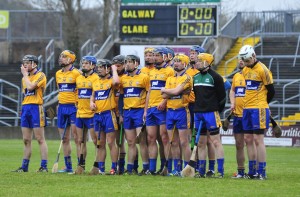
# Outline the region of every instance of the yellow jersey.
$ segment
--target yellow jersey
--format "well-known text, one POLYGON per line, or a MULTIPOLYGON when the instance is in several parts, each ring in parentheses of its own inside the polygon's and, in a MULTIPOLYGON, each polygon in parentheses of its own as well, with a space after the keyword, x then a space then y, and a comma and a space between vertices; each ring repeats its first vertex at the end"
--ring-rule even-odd
MULTIPOLYGON (((186 74, 188 74, 192 79, 197 73, 201 72, 196 69, 192 67, 191 67, 186 70, 186 74)), ((189 97, 189 102, 194 103, 195 101, 195 95, 193 90, 191 90, 189 97)))
POLYGON ((115 99, 114 92, 115 89, 113 85, 113 81, 112 77, 110 77, 106 79, 99 79, 93 83, 93 90, 96 107, 96 109, 95 113, 98 113, 109 110, 112 110, 116 108, 116 103, 115 99))
POLYGON ((231 89, 234 93, 235 91, 235 113, 238 117, 242 117, 243 111, 243 106, 244 108, 243 101, 243 100, 245 96, 246 86, 244 76, 243 77, 242 73, 238 72, 233 76, 231 89))
POLYGON ((99 80, 99 76, 95 73, 92 73, 92 74, 86 77, 83 75, 78 76, 76 79, 76 87, 78 91, 78 97, 77 112, 76 117, 79 118, 90 118, 94 116, 94 112, 90 109, 90 98, 92 94, 92 87, 93 83, 99 80))
MULTIPOLYGON (((191 76, 187 75, 184 71, 180 76, 175 75, 177 76, 170 77, 167 79, 165 88, 168 89, 173 89, 182 84, 186 84, 184 86, 184 90, 187 90, 192 88, 193 84, 191 76)), ((167 108, 177 109, 185 107, 187 107, 189 103, 189 95, 187 94, 182 94, 181 92, 181 94, 174 96, 173 96, 167 100, 167 108)))
POLYGON ((259 62, 257 62, 254 66, 253 68, 245 67, 242 72, 243 75, 245 79, 246 85, 246 90, 244 100, 244 108, 269 108, 267 101, 267 90, 265 86, 271 84, 273 84, 273 78, 271 73, 263 63, 259 62))
POLYGON ((22 105, 29 104, 35 104, 42 105, 43 103, 43 95, 46 85, 47 81, 46 77, 44 73, 38 70, 32 75, 29 75, 28 77, 30 82, 35 83, 37 83, 37 85, 35 89, 31 91, 27 90, 26 84, 25 83, 23 78, 22 80, 22 86, 24 97, 22 104, 22 105))
POLYGON ((145 74, 149 76, 151 70, 152 70, 156 67, 150 67, 150 68, 146 66, 145 65, 142 69, 141 67, 141 73, 145 74))
POLYGON ((141 70, 138 70, 136 74, 133 76, 125 75, 124 74, 120 80, 120 84, 121 84, 120 90, 121 94, 124 94, 124 109, 137 108, 144 108, 145 106, 146 97, 147 93, 149 90, 149 83, 150 83, 148 75, 141 73, 141 70))
POLYGON ((163 99, 160 91, 162 87, 165 87, 166 81, 168 77, 174 76, 175 73, 174 72, 173 68, 170 67, 166 65, 159 69, 156 68, 150 71, 149 78, 150 76, 150 92, 148 105, 149 109, 151 107, 156 107, 161 103, 163 99))
POLYGON ((58 100, 60 104, 75 104, 77 101, 77 95, 76 82, 76 78, 81 75, 81 74, 78 69, 76 69, 73 65, 68 71, 64 71, 60 70, 56 72, 56 81, 58 88, 59 92, 58 96, 58 100))

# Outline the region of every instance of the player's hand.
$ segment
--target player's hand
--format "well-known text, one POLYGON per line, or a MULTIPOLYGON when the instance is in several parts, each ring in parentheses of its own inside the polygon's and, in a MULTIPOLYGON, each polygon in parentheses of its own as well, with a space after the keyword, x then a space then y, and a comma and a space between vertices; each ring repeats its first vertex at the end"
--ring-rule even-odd
POLYGON ((119 117, 119 123, 120 125, 123 124, 123 116, 121 114, 119 117))
POLYGON ((235 110, 235 105, 233 104, 231 104, 230 109, 232 112, 235 110))
POLYGON ((165 93, 165 87, 162 87, 161 90, 161 94, 165 93))
POLYGON ((147 121, 146 120, 147 111, 145 110, 143 114, 143 122, 147 121))
POLYGON ((167 103, 165 98, 157 107, 158 110, 162 111, 166 109, 166 105, 167 103))
POLYGON ((92 111, 96 111, 96 104, 94 102, 90 102, 90 108, 92 111))
POLYGON ((24 76, 28 76, 28 68, 27 67, 25 68, 23 64, 22 64, 20 68, 21 68, 21 72, 23 75, 24 76))
POLYGON ((112 64, 114 65, 111 66, 112 70, 113 71, 117 72, 117 68, 116 65, 112 64))

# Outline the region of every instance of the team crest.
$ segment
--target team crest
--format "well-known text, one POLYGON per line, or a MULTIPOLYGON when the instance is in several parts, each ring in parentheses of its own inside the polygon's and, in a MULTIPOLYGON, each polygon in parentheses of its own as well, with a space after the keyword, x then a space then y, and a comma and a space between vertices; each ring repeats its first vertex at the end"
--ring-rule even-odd
POLYGON ((132 86, 132 81, 130 81, 129 84, 129 86, 132 86))
POLYGON ((62 82, 66 82, 66 78, 64 76, 62 80, 64 81, 62 82))
POLYGON ((72 82, 73 80, 73 78, 71 76, 68 80, 70 81, 68 82, 72 82))

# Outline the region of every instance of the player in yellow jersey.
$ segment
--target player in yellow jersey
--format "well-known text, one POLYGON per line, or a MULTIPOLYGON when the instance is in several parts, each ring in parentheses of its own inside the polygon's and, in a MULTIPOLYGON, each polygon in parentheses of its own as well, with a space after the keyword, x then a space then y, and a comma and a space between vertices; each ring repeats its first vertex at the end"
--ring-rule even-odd
MULTIPOLYGON (((120 88, 118 88, 114 90, 117 107, 116 108, 116 114, 118 125, 119 130, 116 130, 116 142, 119 148, 118 169, 118 174, 121 175, 124 173, 125 169, 125 159, 126 153, 124 139, 125 141, 124 128, 120 128, 123 123, 123 118, 120 114, 119 108, 118 106, 120 94, 120 88), (120 140, 120 134, 122 134, 121 141, 120 140), (122 131, 120 130, 123 129, 122 131)), ((123 55, 118 55, 114 57, 113 56, 112 62, 117 68, 117 72, 120 79, 125 73, 125 65, 124 67, 125 56, 123 55)))
MULTIPOLYGON (((125 69, 127 74, 121 77, 120 88, 120 92, 124 101, 123 113, 125 134, 128 145, 128 155, 127 174, 133 174, 134 166, 134 161, 137 155, 136 140, 140 135, 142 131, 142 127, 144 123, 143 119, 143 115, 146 110, 145 106, 146 98, 147 93, 149 89, 149 79, 148 75, 143 74, 138 68, 140 62, 140 58, 135 55, 127 55, 125 59, 125 69)), ((143 163, 143 170, 147 171, 149 166, 148 161, 148 157, 144 158, 142 153, 143 163)), ((147 151, 146 141, 140 145, 140 150, 146 149, 147 151)))
POLYGON ((170 77, 167 79, 165 88, 162 88, 161 91, 163 98, 167 98, 167 112, 166 121, 169 138, 171 139, 173 134, 173 129, 175 126, 178 130, 174 130, 174 138, 172 141, 172 156, 174 163, 174 170, 168 175, 173 176, 179 176, 182 168, 181 161, 180 146, 184 157, 184 166, 188 164, 191 154, 191 150, 189 146, 188 131, 190 127, 190 113, 188 107, 189 101, 188 97, 190 92, 192 88, 192 78, 186 74, 186 68, 189 62, 189 57, 185 55, 181 54, 174 57, 174 69, 176 72, 175 76, 170 77))
POLYGON ((146 48, 144 51, 145 66, 142 68, 141 69, 141 73, 143 73, 147 75, 149 75, 150 71, 154 69, 155 68, 154 61, 154 57, 153 52, 154 48, 146 48))
MULTIPOLYGON (((238 68, 240 71, 233 76, 231 90, 230 89, 230 94, 231 110, 234 115, 233 122, 233 133, 235 138, 236 148, 237 172, 238 173, 231 178, 244 178, 245 173, 244 172, 245 168, 244 161, 245 163, 244 148, 244 134, 242 122, 243 103, 243 99, 245 95, 245 90, 246 88, 244 76, 242 75, 242 71, 245 65, 244 64, 242 60, 239 60, 238 68)), ((255 160, 255 158, 253 158, 249 157, 249 160, 255 160)), ((252 150, 251 148, 247 150, 252 150)), ((253 147, 254 143, 252 143, 253 147)))
POLYGON ((73 134, 76 147, 77 155, 79 162, 80 150, 80 144, 78 140, 75 123, 76 119, 76 114, 77 110, 76 107, 77 103, 77 99, 76 78, 81 75, 80 71, 73 66, 76 59, 75 53, 69 50, 64 50, 59 57, 59 64, 62 68, 56 72, 56 82, 59 90, 58 97, 58 103, 57 121, 58 129, 60 134, 63 138, 63 148, 65 164, 66 168, 58 172, 73 172, 72 165, 71 155, 70 132, 73 134), (63 135, 65 126, 66 128, 65 136, 63 135))
MULTIPOLYGON (((151 69, 152 71, 155 67, 154 56, 153 52, 154 48, 146 48, 144 51, 145 66, 141 69, 141 73, 147 74, 149 76, 151 69)), ((157 172, 159 173, 161 172, 163 168, 166 161, 164 151, 164 147, 162 142, 161 137, 159 133, 159 130, 157 130, 157 141, 159 145, 159 153, 161 161, 161 166, 159 171, 157 172)), ((147 137, 146 133, 141 133, 140 136, 140 145, 146 141, 147 141, 147 137)), ((148 154, 148 150, 144 152, 141 149, 141 154, 145 155, 144 158, 146 158, 146 155, 150 155, 148 154)), ((140 174, 140 175, 144 174, 145 171, 143 169, 140 174)), ((144 160, 143 162, 145 162, 144 160)))
POLYGON ((95 81, 99 80, 99 76, 94 72, 94 70, 97 60, 94 56, 84 56, 81 60, 81 65, 82 69, 81 70, 83 74, 76 78, 76 88, 78 91, 78 99, 76 119, 76 129, 79 143, 83 143, 82 152, 80 152, 80 157, 78 166, 75 172, 77 174, 82 174, 85 169, 85 161, 87 153, 86 147, 87 131, 89 128, 91 138, 96 146, 97 138, 94 131, 94 124, 93 120, 94 116, 94 112, 90 108, 90 98, 92 94, 92 85, 95 81))
POLYGON ((249 172, 248 174, 250 178, 258 178, 262 180, 266 179, 266 150, 264 142, 264 134, 269 126, 269 122, 270 112, 268 103, 272 100, 275 94, 273 83, 273 78, 271 73, 267 67, 262 63, 256 59, 256 55, 253 47, 249 45, 245 45, 240 49, 239 54, 239 58, 244 62, 245 66, 242 72, 246 82, 246 90, 244 99, 243 122, 243 128, 245 131, 245 137, 246 143, 251 143, 255 142, 257 150, 257 163, 258 161, 257 176, 256 175, 255 165, 256 167, 256 160, 249 162, 249 172))
POLYGON ((150 71, 150 89, 147 95, 146 103, 147 111, 144 115, 146 120, 149 157, 149 172, 146 174, 155 174, 156 169, 156 165, 158 150, 157 143, 156 145, 158 126, 159 128, 160 136, 161 136, 164 148, 165 156, 169 146, 169 140, 168 135, 166 129, 166 106, 167 100, 163 99, 160 91, 163 86, 164 88, 167 78, 174 75, 174 71, 171 67, 167 66, 167 64, 164 60, 167 54, 166 48, 159 47, 154 49, 154 53, 156 68, 150 71))
MULTIPOLYGON (((112 175, 116 174, 117 168, 117 161, 118 157, 116 143, 116 136, 115 132, 118 128, 115 112, 116 104, 115 100, 114 91, 120 83, 118 75, 116 66, 111 64, 113 63, 109 60, 105 59, 97 60, 96 69, 98 74, 100 78, 98 81, 94 82, 92 95, 90 101, 90 105, 91 109, 95 112, 94 119, 94 127, 95 131, 100 138, 100 146, 97 151, 98 159, 99 159, 98 166, 100 170, 99 173, 104 175, 105 171, 106 145, 106 140, 110 151, 111 159, 112 163, 110 173, 112 175)), ((98 163, 94 162, 94 167, 98 167, 95 165, 98 163)))
POLYGON ((165 47, 167 51, 167 53, 166 60, 165 60, 168 65, 169 66, 173 68, 174 68, 174 63, 173 59, 175 55, 174 50, 173 49, 169 47, 165 47))
POLYGON ((37 68, 38 62, 38 58, 33 55, 25 55, 23 58, 23 63, 21 67, 21 72, 23 76, 22 81, 22 86, 24 97, 22 104, 21 124, 24 146, 22 166, 13 172, 28 172, 28 168, 30 160, 32 150, 31 145, 33 132, 38 142, 40 151, 41 159, 41 166, 37 172, 48 172, 47 166, 48 156, 48 149, 44 133, 44 128, 46 119, 43 108, 43 94, 46 87, 46 82, 47 82, 45 74, 37 68))

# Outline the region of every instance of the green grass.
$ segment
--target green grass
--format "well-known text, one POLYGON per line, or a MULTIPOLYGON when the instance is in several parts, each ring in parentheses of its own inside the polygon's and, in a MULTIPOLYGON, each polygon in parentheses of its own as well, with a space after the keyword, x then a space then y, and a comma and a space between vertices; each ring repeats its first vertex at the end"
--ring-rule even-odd
MULTIPOLYGON (((22 140, 0 140, 0 153, 1 157, 0 168, 0 196, 122 196, 225 196, 300 196, 300 148, 291 148, 267 147, 267 170, 268 180, 264 181, 252 180, 234 180, 229 177, 236 171, 235 154, 235 146, 225 146, 225 177, 222 179, 203 179, 153 176, 93 176, 83 175, 79 176, 73 175, 44 173, 40 174, 34 172, 39 168, 40 160, 39 152, 37 142, 33 140, 33 152, 28 173, 12 173, 10 171, 18 168, 21 164, 23 149, 22 140)), ((49 162, 48 166, 50 170, 55 160, 60 141, 47 141, 49 150, 49 162)), ((88 171, 92 166, 93 162, 94 149, 92 143, 88 143, 88 151, 87 166, 88 171)), ((63 155, 59 162, 60 169, 63 165, 63 155)), ((106 161, 106 169, 110 169, 110 162, 106 161)), ((73 154, 73 164, 75 161, 75 155, 73 154)))

